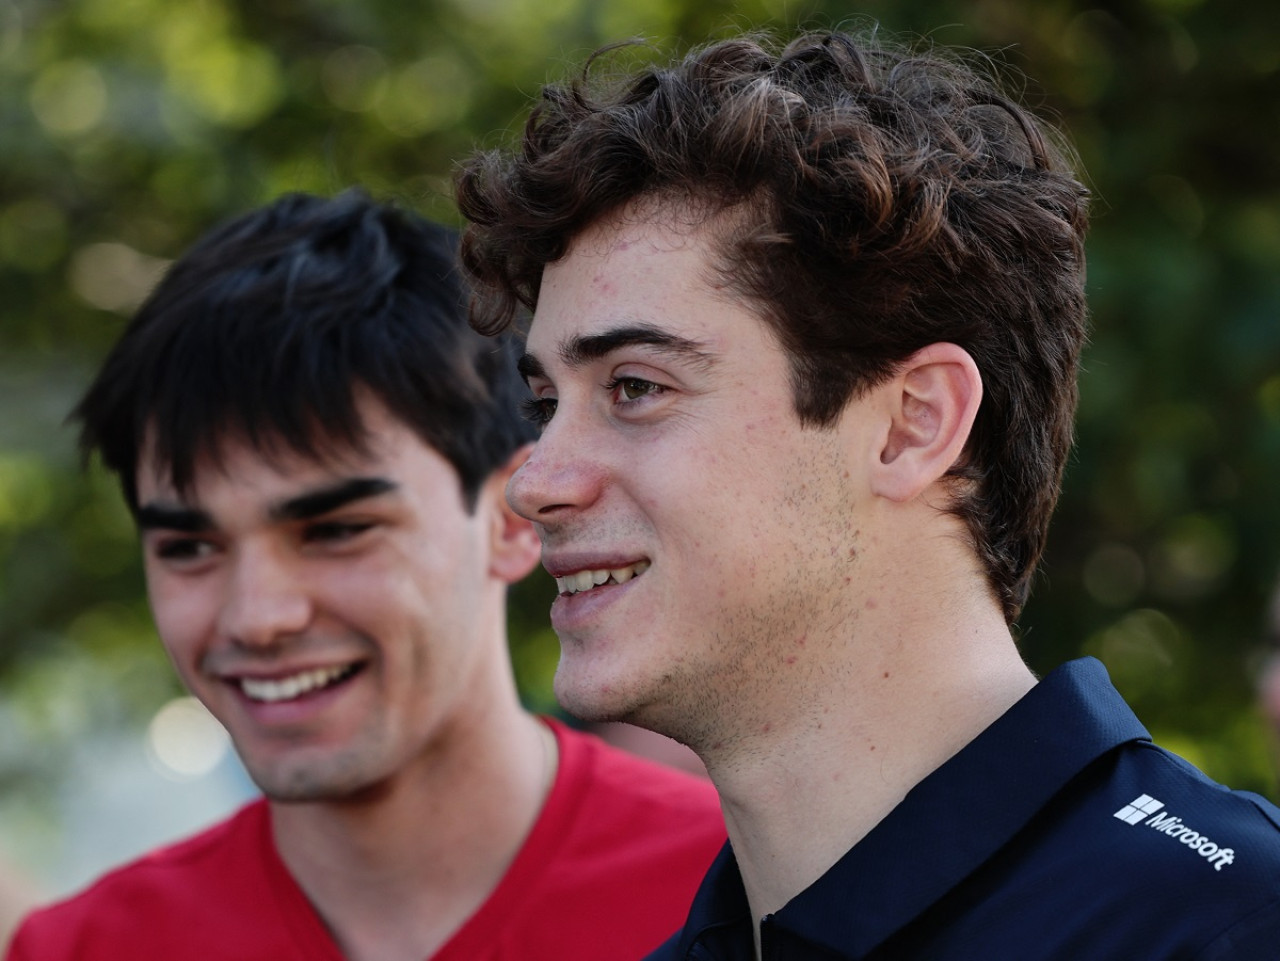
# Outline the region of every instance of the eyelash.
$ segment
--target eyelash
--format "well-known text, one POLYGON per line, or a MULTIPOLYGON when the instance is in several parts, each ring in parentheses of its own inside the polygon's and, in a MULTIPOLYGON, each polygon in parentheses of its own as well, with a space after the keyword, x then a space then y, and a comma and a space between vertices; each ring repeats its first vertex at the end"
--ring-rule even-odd
POLYGON ((521 412, 523 417, 539 428, 545 427, 550 421, 555 412, 557 402, 555 398, 532 398, 521 401, 521 412))
MULTIPOLYGON (((210 540, 196 536, 170 538, 157 544, 154 555, 159 559, 170 563, 194 564, 208 557, 216 548, 210 540)), ((310 543, 344 543, 353 540, 375 526, 372 522, 356 521, 319 521, 307 525, 302 532, 303 541, 310 543)))
MULTIPOLYGON (((646 388, 642 393, 642 397, 662 393, 665 389, 660 385, 646 379, 632 376, 620 376, 612 379, 603 386, 611 394, 628 384, 643 384, 646 388)), ((620 402, 625 403, 636 403, 640 398, 631 398, 620 402)))
POLYGON ((195 536, 169 539, 159 543, 155 550, 156 557, 164 561, 191 562, 204 557, 213 549, 213 545, 207 540, 195 536))
MULTIPOLYGON (((537 397, 527 399, 521 402, 521 412, 523 417, 538 427, 543 428, 552 420, 557 408, 557 399, 552 397, 537 397)), ((626 385, 645 385, 640 397, 620 400, 622 404, 636 403, 644 397, 662 393, 667 389, 658 384, 643 378, 629 376, 619 376, 611 379, 601 386, 611 395, 626 385)))
POLYGON ((306 541, 316 541, 351 540, 375 526, 370 522, 323 521, 314 523, 308 526, 304 534, 306 541))

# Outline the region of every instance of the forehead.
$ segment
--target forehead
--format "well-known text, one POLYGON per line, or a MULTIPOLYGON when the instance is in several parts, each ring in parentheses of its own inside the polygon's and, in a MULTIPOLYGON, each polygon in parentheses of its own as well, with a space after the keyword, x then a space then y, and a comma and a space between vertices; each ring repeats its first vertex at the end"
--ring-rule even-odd
POLYGON ((530 352, 538 354, 560 350, 568 337, 590 334, 607 327, 631 324, 657 325, 691 339, 715 341, 723 335, 714 321, 723 311, 746 312, 742 304, 731 295, 716 269, 718 218, 682 219, 673 213, 648 217, 628 214, 593 225, 575 238, 565 257, 546 266, 528 339, 530 352))
POLYGON ((308 446, 302 447, 279 435, 269 434, 254 438, 230 431, 193 446, 189 483, 181 484, 172 464, 159 455, 153 434, 147 432, 140 451, 136 479, 139 502, 159 496, 166 499, 197 500, 204 494, 220 487, 269 488, 301 487, 318 480, 357 473, 392 473, 416 447, 435 454, 410 427, 391 414, 376 398, 366 392, 358 395, 355 404, 362 430, 361 437, 353 440, 316 430, 307 435, 308 446))

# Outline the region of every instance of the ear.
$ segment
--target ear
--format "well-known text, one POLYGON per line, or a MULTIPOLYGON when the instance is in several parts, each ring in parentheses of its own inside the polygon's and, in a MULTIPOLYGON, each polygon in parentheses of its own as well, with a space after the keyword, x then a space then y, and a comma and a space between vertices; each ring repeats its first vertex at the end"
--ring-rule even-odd
POLYGON ((974 360, 964 349, 952 343, 939 343, 925 347, 908 358, 889 382, 881 386, 888 413, 888 429, 879 448, 879 463, 873 466, 872 491, 893 501, 907 502, 923 493, 955 464, 962 454, 982 398, 982 380, 974 360))
POLYGON ((527 576, 539 562, 541 548, 540 542, 531 522, 518 515, 510 506, 505 495, 506 486, 512 475, 527 458, 533 447, 531 443, 518 449, 502 467, 497 470, 486 480, 484 497, 491 502, 492 522, 490 572, 495 577, 511 585, 527 576))

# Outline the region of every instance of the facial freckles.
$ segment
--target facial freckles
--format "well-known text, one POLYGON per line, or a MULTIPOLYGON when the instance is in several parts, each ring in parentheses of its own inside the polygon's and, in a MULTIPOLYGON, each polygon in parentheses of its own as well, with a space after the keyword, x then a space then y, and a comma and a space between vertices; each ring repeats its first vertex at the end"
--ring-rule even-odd
POLYGON ((708 253, 710 227, 674 229, 657 221, 589 229, 545 272, 524 366, 546 423, 539 444, 507 489, 514 508, 539 526, 547 570, 574 590, 584 572, 595 575, 592 589, 560 594, 551 613, 563 650, 555 688, 564 706, 587 717, 636 720, 692 743, 731 735, 705 726, 718 700, 749 706, 737 712, 743 725, 764 716, 790 677, 817 669, 814 651, 849 613, 831 601, 853 575, 857 554, 857 468, 849 462, 849 424, 823 431, 802 428, 794 411, 787 358, 761 319, 715 286, 708 253), (623 583, 598 575, 623 570, 623 583))
POLYGON ((289 456, 268 461, 252 448, 228 441, 220 466, 200 465, 190 494, 181 497, 153 462, 144 457, 138 477, 147 585, 159 634, 181 678, 228 729, 247 768, 264 793, 281 801, 347 798, 381 788, 432 758, 450 730, 485 712, 494 681, 504 665, 492 639, 501 637, 503 583, 489 576, 487 505, 501 494, 491 490, 474 516, 466 511, 454 468, 378 405, 366 400, 360 408, 372 440, 371 453, 325 463, 289 456))

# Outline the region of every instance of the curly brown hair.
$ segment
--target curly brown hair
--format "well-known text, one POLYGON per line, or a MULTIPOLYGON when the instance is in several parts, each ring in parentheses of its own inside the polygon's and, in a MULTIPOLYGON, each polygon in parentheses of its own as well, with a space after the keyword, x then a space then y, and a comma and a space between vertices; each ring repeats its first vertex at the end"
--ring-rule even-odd
POLYGON ((464 265, 476 281, 471 323, 486 333, 510 327, 523 306, 535 310, 544 266, 561 258, 581 231, 643 197, 672 201, 699 214, 735 210, 715 252, 725 282, 760 314, 789 354, 798 420, 810 429, 833 425, 851 398, 892 374, 900 362, 932 342, 954 342, 970 352, 982 375, 985 395, 962 460, 953 469, 953 512, 964 520, 1007 620, 1012 624, 1027 598, 1072 441, 1079 354, 1086 336, 1083 236, 1087 225, 1087 195, 1054 131, 1000 90, 988 71, 940 52, 918 53, 842 32, 803 35, 779 50, 756 36, 721 41, 617 83, 599 75, 613 47, 596 53, 574 82, 546 85, 525 127, 520 152, 482 151, 462 165, 457 182, 458 206, 470 222, 461 247, 464 265))

